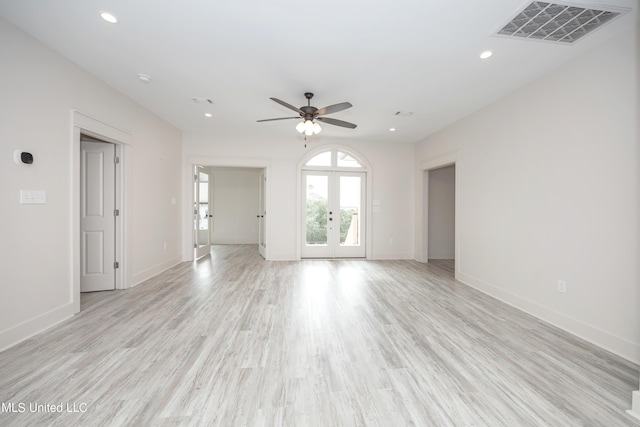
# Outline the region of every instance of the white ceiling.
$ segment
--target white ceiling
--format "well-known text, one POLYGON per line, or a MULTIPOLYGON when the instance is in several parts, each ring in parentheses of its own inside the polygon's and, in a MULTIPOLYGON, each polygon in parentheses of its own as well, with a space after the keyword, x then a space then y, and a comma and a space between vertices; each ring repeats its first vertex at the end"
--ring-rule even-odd
MULTIPOLYGON (((303 92, 315 92, 312 104, 318 108, 348 100, 354 107, 328 116, 358 124, 355 130, 325 125, 319 137, 368 141, 415 142, 482 107, 634 25, 635 11, 622 16, 571 46, 491 36, 530 1, 524 0, 325 0, 317 3, 306 0, 243 1, 185 0, 180 1, 154 0, 1 0, 0 15, 131 98, 184 131, 207 138, 241 138, 251 140, 289 138, 295 133, 296 120, 256 123, 258 119, 292 116, 296 114, 268 99, 273 96, 296 106, 306 105, 303 92), (114 25, 102 21, 98 12, 109 11, 120 20, 114 25), (193 103, 191 97, 211 98, 215 105, 207 106, 193 103), (152 82, 145 85, 136 80, 139 72, 151 76, 152 82), (489 49, 495 53, 488 61, 479 59, 480 52, 489 49), (414 112, 413 117, 395 117, 397 110, 414 112), (204 118, 204 112, 210 112, 214 117, 204 118)), ((581 1, 593 7, 600 5, 632 9, 637 8, 636 0, 581 1)))

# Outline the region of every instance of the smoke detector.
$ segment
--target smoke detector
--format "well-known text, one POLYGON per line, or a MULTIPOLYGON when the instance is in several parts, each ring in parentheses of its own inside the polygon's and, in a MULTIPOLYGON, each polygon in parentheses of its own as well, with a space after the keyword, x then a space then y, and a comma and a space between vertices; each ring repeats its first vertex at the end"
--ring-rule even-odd
POLYGON ((191 99, 194 103, 199 104, 212 105, 214 104, 212 100, 208 98, 202 97, 192 97, 191 99))
POLYGON ((568 3, 555 3, 535 1, 529 4, 497 32, 497 35, 527 39, 541 40, 566 44, 571 44, 610 21, 627 12, 628 9, 615 10, 568 3))

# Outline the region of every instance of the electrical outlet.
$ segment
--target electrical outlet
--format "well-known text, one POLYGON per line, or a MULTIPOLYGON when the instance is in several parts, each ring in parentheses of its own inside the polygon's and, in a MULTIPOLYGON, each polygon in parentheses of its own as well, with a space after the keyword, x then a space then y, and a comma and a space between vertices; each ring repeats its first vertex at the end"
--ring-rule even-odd
POLYGON ((164 242, 163 245, 164 250, 168 249, 167 248, 167 244, 168 243, 164 242))
POLYGON ((567 286, 566 281, 562 280, 558 280, 557 285, 557 289, 559 293, 567 293, 567 286))
POLYGON ((46 190, 25 190, 23 188, 20 192, 20 204, 46 204, 46 190))

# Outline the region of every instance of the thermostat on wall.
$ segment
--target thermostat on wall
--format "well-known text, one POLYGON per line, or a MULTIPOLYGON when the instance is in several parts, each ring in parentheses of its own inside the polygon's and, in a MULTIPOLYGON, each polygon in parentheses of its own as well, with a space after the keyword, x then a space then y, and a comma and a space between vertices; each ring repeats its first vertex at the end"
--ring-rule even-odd
POLYGON ((14 162, 19 165, 29 165, 33 163, 34 159, 33 155, 31 153, 24 151, 20 150, 16 150, 15 152, 14 150, 14 162))

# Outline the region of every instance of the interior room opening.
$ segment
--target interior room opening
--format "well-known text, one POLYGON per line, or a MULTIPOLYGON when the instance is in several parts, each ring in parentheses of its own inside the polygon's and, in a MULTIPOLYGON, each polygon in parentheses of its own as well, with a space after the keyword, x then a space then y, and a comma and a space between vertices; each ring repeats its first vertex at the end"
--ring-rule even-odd
POLYGON ((455 269, 455 164, 427 171, 428 177, 428 216, 427 232, 428 263, 438 266, 454 275, 455 269))

